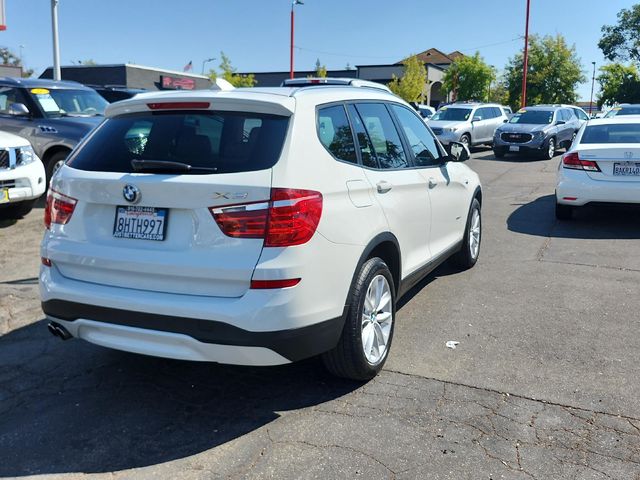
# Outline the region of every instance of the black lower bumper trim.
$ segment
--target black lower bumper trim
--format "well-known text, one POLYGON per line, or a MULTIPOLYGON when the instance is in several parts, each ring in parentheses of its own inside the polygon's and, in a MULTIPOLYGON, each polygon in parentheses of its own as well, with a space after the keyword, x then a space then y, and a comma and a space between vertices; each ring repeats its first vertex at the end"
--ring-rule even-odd
POLYGON ((311 357, 330 350, 337 344, 343 328, 345 315, 316 324, 295 329, 263 332, 248 331, 222 322, 123 310, 59 300, 50 300, 42 303, 42 309, 46 315, 70 322, 80 319, 84 319, 120 325, 187 335, 201 342, 228 345, 264 347, 274 351, 291 361, 296 361, 311 357))

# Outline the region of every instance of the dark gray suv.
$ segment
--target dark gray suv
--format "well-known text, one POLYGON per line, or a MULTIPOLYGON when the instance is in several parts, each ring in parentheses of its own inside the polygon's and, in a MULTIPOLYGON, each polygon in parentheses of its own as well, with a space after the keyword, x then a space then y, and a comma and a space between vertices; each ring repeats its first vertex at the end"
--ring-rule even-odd
POLYGON ((109 103, 92 89, 75 82, 34 79, 5 78, 0 78, 0 130, 16 134, 28 139, 45 166, 47 182, 64 161, 70 152, 83 137, 102 121, 105 108, 109 103))
POLYGON ((496 129, 493 140, 493 150, 496 158, 502 158, 508 153, 529 153, 547 159, 553 158, 558 148, 569 149, 581 124, 572 109, 567 107, 545 106, 524 107, 516 112, 508 122, 496 129))

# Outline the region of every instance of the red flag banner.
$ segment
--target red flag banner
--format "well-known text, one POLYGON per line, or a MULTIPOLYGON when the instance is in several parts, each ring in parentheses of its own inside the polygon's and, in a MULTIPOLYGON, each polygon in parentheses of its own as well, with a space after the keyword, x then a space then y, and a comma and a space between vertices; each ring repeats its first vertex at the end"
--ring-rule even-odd
POLYGON ((5 4, 5 0, 0 0, 0 31, 3 31, 7 29, 6 24, 5 4))

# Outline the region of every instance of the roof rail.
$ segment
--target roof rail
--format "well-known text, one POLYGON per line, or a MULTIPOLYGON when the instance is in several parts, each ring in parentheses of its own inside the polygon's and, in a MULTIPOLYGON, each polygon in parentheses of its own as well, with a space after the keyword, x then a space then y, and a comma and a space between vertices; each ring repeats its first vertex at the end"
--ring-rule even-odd
POLYGON ((384 91, 388 93, 392 93, 390 89, 385 85, 376 82, 358 79, 350 78, 313 77, 308 78, 285 79, 280 86, 287 87, 301 87, 334 86, 347 86, 371 88, 384 91))

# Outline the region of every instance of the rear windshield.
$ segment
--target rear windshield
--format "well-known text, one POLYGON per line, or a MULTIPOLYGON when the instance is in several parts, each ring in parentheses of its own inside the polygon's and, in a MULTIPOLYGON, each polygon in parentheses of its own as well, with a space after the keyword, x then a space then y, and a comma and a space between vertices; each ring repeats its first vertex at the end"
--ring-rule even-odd
POLYGON ((163 113, 136 114, 112 118, 103 123, 84 146, 77 151, 68 162, 73 168, 91 171, 134 173, 131 160, 149 160, 184 163, 196 168, 192 173, 228 173, 263 170, 272 167, 279 158, 284 142, 288 125, 288 117, 242 112, 161 112, 163 113))
POLYGON ((464 121, 468 120, 472 110, 465 108, 457 108, 443 107, 431 117, 431 120, 436 121, 464 121))
POLYGON ((580 141, 581 144, 610 143, 640 143, 640 123, 634 124, 619 124, 599 125, 587 126, 580 141))
POLYGON ((629 106, 627 107, 620 107, 612 109, 611 111, 607 113, 606 117, 610 118, 611 117, 619 115, 640 115, 640 106, 629 106))
POLYGON ((516 113, 509 121, 509 123, 526 124, 550 124, 553 119, 553 111, 535 110, 521 110, 516 113))

